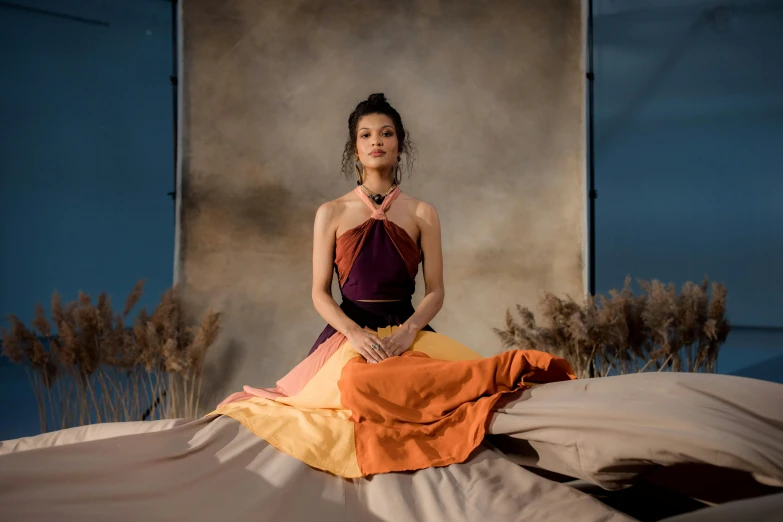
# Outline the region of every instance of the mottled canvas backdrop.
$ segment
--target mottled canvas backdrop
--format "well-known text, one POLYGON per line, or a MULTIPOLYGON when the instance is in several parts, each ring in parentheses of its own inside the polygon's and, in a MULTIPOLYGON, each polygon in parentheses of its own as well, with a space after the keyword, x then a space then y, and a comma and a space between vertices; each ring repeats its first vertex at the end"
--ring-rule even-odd
MULTIPOLYGON (((204 399, 208 405, 246 384, 269 387, 304 357, 325 324, 311 301, 313 219, 318 205, 353 189, 356 181, 340 178, 341 157, 347 134, 347 118, 357 103, 373 92, 383 92, 402 117, 418 152, 412 178, 404 177, 401 189, 436 206, 442 223, 446 301, 432 326, 486 356, 500 352, 501 346, 491 327, 503 327, 505 310, 518 304, 535 307, 543 290, 580 298, 583 294, 583 254, 585 206, 583 21, 581 0, 449 0, 403 0, 381 3, 328 0, 317 1, 186 0, 182 5, 182 85, 180 205, 176 272, 194 314, 211 307, 224 312, 222 336, 209 355, 204 399)), ((424 286, 420 268, 415 306, 423 296, 424 286)), ((340 300, 335 278, 333 294, 340 300)))

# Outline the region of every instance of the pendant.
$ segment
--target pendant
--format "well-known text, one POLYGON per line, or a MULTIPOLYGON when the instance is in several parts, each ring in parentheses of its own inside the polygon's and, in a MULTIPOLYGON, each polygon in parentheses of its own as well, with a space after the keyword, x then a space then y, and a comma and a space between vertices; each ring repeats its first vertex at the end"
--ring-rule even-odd
POLYGON ((385 198, 386 197, 380 194, 375 194, 377 195, 373 196, 373 200, 377 203, 375 204, 382 204, 382 203, 385 198))

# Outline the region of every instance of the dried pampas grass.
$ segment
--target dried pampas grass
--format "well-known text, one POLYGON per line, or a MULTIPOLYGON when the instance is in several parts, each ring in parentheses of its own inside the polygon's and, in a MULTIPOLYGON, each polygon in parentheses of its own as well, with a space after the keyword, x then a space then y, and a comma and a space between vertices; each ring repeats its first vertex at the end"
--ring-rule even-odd
POLYGON ((40 303, 36 307, 35 317, 29 329, 17 316, 9 316, 11 330, 2 329, 3 355, 12 362, 24 366, 37 399, 42 432, 98 422, 197 417, 204 361, 209 348, 215 343, 220 330, 220 313, 206 311, 199 324, 191 325, 186 321, 179 290, 175 286, 165 292, 151 315, 143 308, 129 327, 125 324, 142 295, 144 282, 140 280, 126 299, 122 313, 113 311, 109 297, 103 292, 94 304, 90 295, 79 292, 77 300, 64 306, 57 291, 51 298, 51 323, 40 303))
POLYGON ((725 286, 715 283, 711 285, 711 300, 708 291, 710 285, 706 277, 700 285, 686 281, 678 295, 674 284, 665 285, 657 280, 637 282, 645 294, 635 295, 631 289, 631 278, 627 276, 623 289, 610 291, 608 296, 586 296, 584 304, 577 304, 570 297, 564 300, 547 292, 538 305, 546 325, 538 325, 530 309, 517 305, 518 320, 507 310, 505 330, 493 328, 505 349, 532 349, 544 351, 569 360, 579 378, 652 371, 716 372, 718 351, 730 332, 730 326, 725 317, 727 295, 725 286))

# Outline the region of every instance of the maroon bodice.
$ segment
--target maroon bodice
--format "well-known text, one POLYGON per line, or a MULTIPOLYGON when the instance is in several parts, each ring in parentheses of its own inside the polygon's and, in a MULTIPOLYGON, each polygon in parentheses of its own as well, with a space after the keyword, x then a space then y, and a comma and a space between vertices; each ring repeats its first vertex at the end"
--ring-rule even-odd
POLYGON ((371 217, 363 223, 343 233, 337 239, 335 257, 335 267, 343 296, 353 301, 362 300, 410 300, 415 290, 415 279, 422 256, 419 246, 402 227, 386 219, 385 212, 399 193, 399 186, 387 196, 380 208, 376 208, 365 193, 358 186, 356 191, 372 211, 371 217))

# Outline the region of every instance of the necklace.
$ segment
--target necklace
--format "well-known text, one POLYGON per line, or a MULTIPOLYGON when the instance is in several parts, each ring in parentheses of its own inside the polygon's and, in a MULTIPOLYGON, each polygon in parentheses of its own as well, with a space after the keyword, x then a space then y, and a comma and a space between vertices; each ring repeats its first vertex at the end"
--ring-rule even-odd
POLYGON ((397 185, 394 182, 388 190, 387 190, 385 194, 374 194, 371 192, 362 184, 360 186, 363 191, 369 198, 373 200, 376 204, 381 205, 386 197, 395 189, 397 185))

